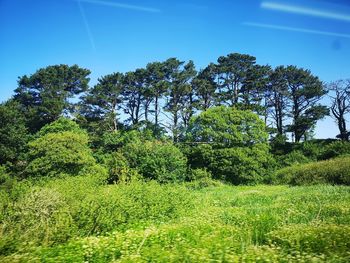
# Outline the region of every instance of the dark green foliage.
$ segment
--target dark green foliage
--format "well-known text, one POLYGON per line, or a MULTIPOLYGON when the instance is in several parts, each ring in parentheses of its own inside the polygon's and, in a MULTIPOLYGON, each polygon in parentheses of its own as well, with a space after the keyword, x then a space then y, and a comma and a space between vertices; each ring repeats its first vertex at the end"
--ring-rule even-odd
POLYGON ((186 170, 187 160, 180 150, 170 143, 158 141, 154 140, 155 141, 132 142, 125 145, 121 150, 122 153, 128 161, 130 167, 136 169, 144 178, 149 179, 156 180, 161 183, 178 182, 184 181, 186 178, 186 170))
POLYGON ((321 153, 320 159, 323 160, 325 160, 333 158, 344 155, 350 155, 350 142, 342 141, 336 141, 324 147, 321 153))
POLYGON ((318 184, 337 184, 350 185, 350 157, 343 157, 329 160, 316 162, 300 165, 296 165, 278 170, 275 175, 275 182, 283 184, 301 185, 318 184))
POLYGON ((7 101, 7 102, 0 104, 0 165, 9 162, 14 163, 18 161, 20 156, 25 150, 27 142, 29 138, 25 124, 25 119, 23 115, 19 109, 19 104, 12 100, 7 101))
POLYGON ((193 79, 192 84, 197 100, 195 103, 197 109, 205 111, 216 104, 217 95, 216 92, 217 87, 215 82, 217 69, 215 65, 211 63, 204 69, 199 72, 197 76, 193 79))
POLYGON ((307 163, 311 161, 311 160, 304 155, 302 151, 298 150, 293 150, 293 151, 287 154, 279 156, 276 158, 278 162, 280 167, 284 167, 294 165, 307 163))
POLYGON ((235 184, 253 184, 262 183, 274 166, 274 161, 272 157, 268 152, 266 148, 260 147, 254 147, 250 148, 244 147, 233 147, 235 148, 217 149, 213 150, 212 153, 208 168, 213 174, 214 178, 219 179, 235 184))
POLYGON ((71 66, 65 65, 55 65, 40 69, 28 77, 25 75, 18 80, 18 87, 15 91, 15 100, 20 103, 21 109, 26 118, 26 122, 28 127, 31 132, 35 132, 37 131, 46 124, 56 120, 64 113, 73 112, 74 110, 74 105, 68 100, 87 90, 89 80, 88 76, 90 72, 89 70, 81 68, 76 65, 71 66))
POLYGON ((170 128, 172 135, 174 141, 177 142, 181 134, 181 122, 186 127, 192 115, 194 114, 193 95, 192 87, 190 83, 192 79, 196 74, 195 67, 193 61, 189 61, 186 65, 184 61, 180 61, 175 58, 170 58, 164 62, 165 67, 166 71, 165 79, 168 87, 168 93, 169 97, 165 106, 165 111, 169 113, 171 121, 170 128))
POLYGON ((309 70, 305 70, 294 66, 289 66, 283 69, 288 85, 290 101, 292 108, 290 112, 292 117, 292 124, 287 127, 289 131, 293 132, 295 141, 299 142, 309 129, 310 130, 314 126, 319 119, 321 119, 328 114, 328 108, 317 103, 326 93, 321 81, 317 77, 313 76, 309 70))
POLYGON ((219 90, 219 100, 221 104, 227 104, 230 106, 242 107, 240 108, 259 111, 261 101, 263 97, 264 91, 267 84, 267 78, 270 67, 266 66, 256 65, 256 58, 249 55, 236 53, 232 53, 218 58, 218 63, 216 67, 218 76, 217 86, 219 90))
POLYGON ((108 180, 107 178, 108 183, 115 183, 126 182, 134 180, 137 180, 142 178, 139 174, 137 169, 135 168, 130 168, 128 160, 123 155, 120 151, 119 151, 106 155, 105 156, 104 163, 107 168, 108 172, 108 180))
POLYGON ((118 111, 121 107, 122 97, 121 97, 124 87, 124 75, 118 72, 104 76, 98 79, 98 83, 93 87, 89 89, 82 99, 80 106, 79 112, 83 118, 79 121, 85 124, 86 128, 94 133, 99 135, 106 131, 115 131, 119 128, 118 119, 118 111))

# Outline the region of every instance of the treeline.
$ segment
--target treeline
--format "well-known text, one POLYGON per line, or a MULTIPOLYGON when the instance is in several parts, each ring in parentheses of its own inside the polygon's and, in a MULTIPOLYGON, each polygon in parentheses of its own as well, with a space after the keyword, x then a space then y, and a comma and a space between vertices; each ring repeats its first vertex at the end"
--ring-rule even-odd
POLYGON ((165 61, 148 63, 146 67, 125 73, 116 72, 99 78, 96 85, 89 86, 90 70, 78 66, 56 65, 40 69, 33 74, 20 77, 13 97, 0 105, 0 164, 11 163, 23 159, 21 155, 28 151, 27 142, 36 138, 37 134, 42 128, 64 116, 75 120, 80 127, 88 131, 92 149, 98 149, 104 136, 112 131, 137 130, 146 130, 151 132, 153 137, 159 139, 165 137, 171 138, 172 142, 207 143, 211 141, 195 140, 193 135, 196 131, 190 125, 190 120, 211 108, 224 105, 237 110, 249 110, 259 115, 267 127, 272 141, 279 143, 287 141, 287 135, 291 134, 294 142, 305 141, 311 138, 316 122, 330 113, 335 119, 339 128, 338 138, 346 141, 350 138, 346 125, 346 117, 350 110, 350 81, 342 81, 326 84, 308 70, 292 66, 279 66, 274 69, 267 65, 258 65, 254 56, 235 53, 219 57, 217 61, 198 71, 192 61, 186 62, 171 57, 165 61), (327 95, 331 100, 331 105, 321 105, 321 99, 327 95))
POLYGON ((212 63, 203 69, 197 71, 192 61, 186 62, 171 58, 163 62, 148 63, 146 67, 125 73, 116 72, 99 78, 95 86, 89 88, 89 78, 90 70, 81 68, 77 66, 57 65, 40 69, 32 75, 19 78, 13 101, 18 103, 30 132, 34 133, 63 114, 73 116, 89 130, 116 130, 124 125, 131 127, 147 126, 157 131, 166 131, 172 136, 174 141, 178 141, 193 115, 214 106, 223 105, 232 106, 238 109, 251 110, 263 117, 272 134, 283 136, 290 132, 296 142, 308 138, 318 121, 328 114, 331 106, 333 115, 337 117, 341 138, 348 140, 345 116, 349 109, 349 83, 334 83, 328 87, 309 71, 295 66, 279 66, 274 69, 266 65, 258 65, 254 56, 233 53, 226 56, 219 57, 216 64, 212 63), (332 106, 321 105, 320 101, 330 88, 336 91, 332 106), (71 98, 80 98, 79 102, 71 98))

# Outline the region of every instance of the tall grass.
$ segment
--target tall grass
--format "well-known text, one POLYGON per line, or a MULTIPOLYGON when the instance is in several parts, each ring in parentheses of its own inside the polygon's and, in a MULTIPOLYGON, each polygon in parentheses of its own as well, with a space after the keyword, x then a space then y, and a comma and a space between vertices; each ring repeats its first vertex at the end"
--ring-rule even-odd
POLYGON ((8 206, 1 218, 0 255, 0 262, 194 262, 348 262, 350 258, 350 187, 334 186, 324 185, 299 187, 277 186, 231 186, 219 184, 203 188, 184 185, 160 185, 154 182, 135 182, 110 186, 102 185, 92 177, 88 178, 77 177, 52 180, 33 186, 11 202, 6 201, 8 206))

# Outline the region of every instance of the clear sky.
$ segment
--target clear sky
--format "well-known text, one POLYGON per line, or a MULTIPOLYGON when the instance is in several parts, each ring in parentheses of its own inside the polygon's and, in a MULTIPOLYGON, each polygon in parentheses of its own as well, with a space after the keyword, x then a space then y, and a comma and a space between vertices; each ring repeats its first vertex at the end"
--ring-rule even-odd
MULTIPOLYGON (((350 0, 307 0, 301 1, 283 0, 164 0, 160 1, 148 0, 0 0, 0 101, 4 101, 12 96, 17 84, 17 77, 26 74, 31 74, 41 67, 57 64, 77 64, 92 71, 91 84, 95 84, 98 77, 117 71, 124 72, 145 66, 148 62, 165 60, 170 57, 176 57, 182 60, 192 59, 198 68, 202 68, 219 57, 234 52, 250 54, 256 57, 259 64, 280 65, 295 65, 309 69, 322 80, 326 82, 339 79, 350 78, 350 0)), ((334 137, 338 132, 333 120, 328 118, 318 123, 316 133, 319 138, 334 137)))

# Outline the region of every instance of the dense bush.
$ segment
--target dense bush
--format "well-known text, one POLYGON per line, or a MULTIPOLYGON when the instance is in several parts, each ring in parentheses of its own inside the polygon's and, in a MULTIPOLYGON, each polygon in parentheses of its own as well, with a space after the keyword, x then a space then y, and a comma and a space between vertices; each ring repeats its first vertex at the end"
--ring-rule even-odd
POLYGON ((275 175, 275 182, 284 184, 285 183, 296 185, 319 184, 321 183, 338 184, 350 185, 350 157, 342 157, 334 159, 310 163, 301 165, 296 165, 278 170, 275 175))
POLYGON ((265 182, 268 180, 269 174, 276 168, 276 162, 271 154, 269 153, 267 145, 259 145, 251 147, 216 148, 207 144, 199 144, 201 145, 194 146, 185 152, 188 157, 190 166, 196 168, 208 169, 212 174, 214 179, 218 179, 235 184, 255 184, 265 182))
POLYGON ((29 143, 29 163, 25 171, 28 176, 56 176, 62 173, 65 174, 76 175, 85 167, 94 165, 95 161, 88 146, 88 139, 86 135, 67 131, 68 132, 53 133, 49 133, 29 143))
POLYGON ((141 179, 141 177, 137 169, 129 167, 129 163, 126 158, 120 151, 116 151, 106 155, 104 159, 104 164, 107 168, 108 172, 108 182, 111 183, 126 182, 130 181, 134 179, 141 179))
POLYGON ((271 186, 244 186, 234 187, 226 185, 198 190, 188 190, 182 185, 161 185, 155 182, 123 184, 102 187, 95 178, 91 177, 68 177, 63 180, 54 178, 41 187, 36 186, 14 203, 15 207, 10 207, 10 212, 3 213, 5 220, 0 221, 0 261, 5 263, 20 262, 181 262, 349 262, 349 208, 350 188, 346 187, 324 185, 303 187, 271 186), (33 220, 38 220, 38 226, 33 225, 33 220), (32 209, 25 206, 25 202, 31 205, 32 209))
POLYGON ((224 148, 240 146, 239 147, 247 146, 249 147, 256 144, 266 144, 268 136, 264 122, 260 119, 258 115, 250 111, 238 110, 231 107, 220 106, 211 108, 201 113, 197 116, 191 119, 187 134, 188 140, 194 142, 200 142, 213 143, 218 146, 224 148))
POLYGON ((213 178, 221 179, 234 184, 253 184, 262 183, 264 180, 264 176, 266 177, 274 165, 274 161, 266 148, 260 147, 247 148, 245 147, 235 147, 237 148, 216 149, 212 151, 211 161, 209 165, 209 169, 215 177, 213 178))
POLYGON ((268 136, 264 122, 254 113, 250 111, 244 111, 229 107, 220 106, 211 108, 191 120, 188 131, 187 140, 195 146, 182 148, 188 158, 190 166, 194 168, 207 168, 212 174, 214 178, 227 181, 234 184, 250 184, 261 183, 275 165, 275 162, 270 154, 267 139, 268 136))
POLYGON ((333 158, 344 155, 350 155, 350 142, 338 141, 336 141, 332 143, 324 147, 324 148, 320 157, 320 159, 325 160, 333 158))
POLYGON ((156 180, 162 183, 183 181, 186 179, 187 161, 185 157, 179 149, 170 143, 158 141, 151 141, 139 142, 138 141, 126 144, 121 150, 121 151, 127 160, 131 168, 136 169, 144 178, 156 180))
POLYGON ((50 133, 57 133, 64 132, 68 131, 81 134, 86 133, 81 129, 77 123, 69 119, 64 117, 60 117, 59 119, 51 123, 46 125, 40 129, 41 130, 37 133, 37 137, 41 137, 46 135, 50 133))
POLYGON ((82 169, 95 165, 95 161, 88 146, 88 135, 82 130, 71 120, 60 118, 59 120, 43 127, 38 133, 37 138, 28 144, 29 149, 28 158, 29 163, 25 170, 25 174, 31 176, 56 176, 60 174, 78 175, 82 169))
POLYGON ((280 167, 284 167, 294 165, 307 163, 312 161, 304 155, 302 151, 298 150, 295 150, 285 155, 277 156, 276 158, 278 161, 280 167))

